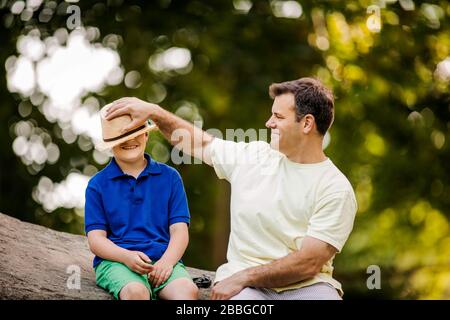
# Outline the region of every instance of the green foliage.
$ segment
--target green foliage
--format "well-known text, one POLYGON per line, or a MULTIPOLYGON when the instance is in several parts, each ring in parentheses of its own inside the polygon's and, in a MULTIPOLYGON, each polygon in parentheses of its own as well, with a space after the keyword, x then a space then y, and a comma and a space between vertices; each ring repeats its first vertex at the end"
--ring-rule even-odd
MULTIPOLYGON (((192 121, 202 119, 205 128, 217 128, 225 132, 225 128, 262 128, 270 113, 271 101, 267 93, 269 84, 306 76, 316 76, 333 89, 336 97, 336 119, 330 132, 331 142, 325 152, 349 178, 356 192, 359 209, 353 232, 344 249, 335 262, 337 280, 342 280, 347 297, 420 298, 450 298, 450 165, 450 107, 449 82, 450 30, 449 26, 450 4, 444 0, 433 4, 415 2, 414 10, 407 10, 412 1, 390 1, 380 9, 381 31, 375 33, 368 28, 367 19, 377 19, 366 11, 371 1, 301 1, 302 15, 295 19, 274 17, 270 1, 255 1, 247 14, 234 9, 240 1, 83 1, 79 3, 83 27, 97 27, 100 36, 90 41, 117 49, 125 73, 135 70, 140 74, 139 84, 128 86, 123 83, 83 95, 83 101, 94 96, 100 106, 122 96, 133 96, 156 102, 174 112, 187 105, 183 116, 192 121), (191 54, 191 66, 181 71, 156 71, 149 67, 149 57, 171 47, 187 48, 191 54), (380 265, 382 272, 382 291, 369 291, 366 286, 366 269, 371 264, 380 265), (444 75, 437 71, 437 64, 448 61, 444 75)), ((0 117, 2 121, 0 140, 3 150, 0 155, 0 210, 23 219, 73 233, 83 233, 83 211, 63 207, 48 213, 30 196, 43 175, 56 182, 64 180, 70 172, 92 173, 92 167, 103 168, 93 157, 93 149, 82 150, 79 136, 76 143, 68 144, 61 135, 61 128, 44 117, 41 105, 33 106, 29 114, 23 111, 31 98, 8 92, 5 76, 0 81, 0 117), (60 148, 59 160, 36 170, 20 162, 10 147, 17 136, 16 125, 20 120, 30 120, 60 148)), ((196 267, 214 269, 224 260, 228 225, 228 187, 217 180, 212 169, 204 165, 178 165, 178 169, 184 179, 192 215, 191 242, 185 257, 186 263, 196 267)), ((16 1, 1 1, 0 61, 17 54, 16 43, 19 36, 38 29, 42 40, 53 35, 56 30, 66 27, 66 3, 58 2, 57 7, 44 2, 27 22, 10 9, 16 1), (55 10, 50 20, 37 18, 46 5, 55 10)), ((169 146, 159 134, 152 134, 148 149, 156 159, 166 160, 169 146)))

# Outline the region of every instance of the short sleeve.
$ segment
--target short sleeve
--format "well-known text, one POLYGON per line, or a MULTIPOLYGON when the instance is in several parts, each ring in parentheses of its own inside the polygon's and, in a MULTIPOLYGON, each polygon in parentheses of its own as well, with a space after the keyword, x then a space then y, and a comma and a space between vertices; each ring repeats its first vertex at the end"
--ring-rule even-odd
POLYGON ((102 203, 101 196, 97 189, 94 187, 92 182, 90 182, 87 187, 85 193, 85 230, 86 236, 89 231, 96 230, 108 230, 108 224, 102 203))
POLYGON ((353 224, 357 209, 356 201, 352 191, 343 191, 331 194, 319 200, 316 206, 315 211, 310 220, 307 232, 307 236, 310 236, 328 243, 334 247, 340 252, 348 238, 353 228, 353 224))
POLYGON ((172 187, 169 205, 169 225, 180 222, 190 223, 190 215, 188 205, 187 198, 181 177, 178 172, 174 171, 172 178, 172 187))
POLYGON ((251 166, 263 164, 272 152, 268 143, 261 141, 253 141, 248 143, 244 142, 235 142, 216 138, 215 137, 211 144, 211 161, 217 175, 220 179, 225 179, 231 182, 233 176, 236 172, 238 168, 245 166, 251 166))

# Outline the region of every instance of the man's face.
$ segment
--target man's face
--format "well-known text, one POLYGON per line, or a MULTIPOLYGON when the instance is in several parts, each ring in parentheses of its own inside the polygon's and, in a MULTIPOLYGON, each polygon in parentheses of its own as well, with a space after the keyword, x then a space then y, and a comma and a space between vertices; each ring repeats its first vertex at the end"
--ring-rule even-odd
POLYGON ((295 99, 293 93, 286 93, 275 97, 272 107, 272 115, 266 123, 267 128, 271 129, 271 140, 270 144, 272 148, 286 154, 288 154, 290 150, 294 150, 299 144, 303 137, 302 126, 303 120, 296 122, 295 103, 295 99))
POLYGON ((134 138, 112 148, 112 150, 115 157, 120 160, 126 162, 133 162, 138 160, 142 158, 145 151, 146 144, 148 139, 148 133, 144 133, 134 138))

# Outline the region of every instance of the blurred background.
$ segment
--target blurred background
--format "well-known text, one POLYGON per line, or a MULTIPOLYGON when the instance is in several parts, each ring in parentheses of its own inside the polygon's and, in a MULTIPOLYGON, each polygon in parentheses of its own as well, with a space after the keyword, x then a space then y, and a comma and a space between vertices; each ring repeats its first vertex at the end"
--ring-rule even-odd
MULTIPOLYGON (((336 119, 327 137, 326 153, 350 180, 356 192, 359 208, 353 231, 343 251, 335 260, 335 277, 344 284, 345 298, 426 299, 450 299, 450 106, 450 3, 446 1, 425 2, 408 0, 372 1, 268 1, 234 0, 84 1, 0 0, 0 58, 2 70, 0 80, 0 212, 61 231, 83 234, 84 192, 89 178, 108 163, 109 156, 94 149, 93 144, 101 135, 97 112, 103 105, 123 96, 134 96, 159 104, 184 118, 224 132, 226 128, 262 129, 269 116, 272 102, 267 93, 269 84, 307 76, 316 76, 334 91, 336 98, 336 119), (369 290, 366 285, 370 264, 381 267, 381 290, 369 290)), ((175 166, 183 177, 191 211, 190 245, 183 259, 189 266, 213 270, 225 261, 229 229, 229 184, 217 179, 212 169, 205 165, 174 165, 170 160, 171 148, 159 133, 153 133, 146 150, 157 160, 175 166)))

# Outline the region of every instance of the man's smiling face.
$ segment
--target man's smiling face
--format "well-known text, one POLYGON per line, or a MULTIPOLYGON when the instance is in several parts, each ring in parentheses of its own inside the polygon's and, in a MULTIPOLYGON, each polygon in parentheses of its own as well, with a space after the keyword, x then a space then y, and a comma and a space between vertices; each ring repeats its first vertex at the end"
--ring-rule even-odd
POLYGON ((141 159, 143 156, 148 138, 148 133, 145 133, 116 146, 112 149, 114 156, 118 159, 127 162, 132 162, 141 159))
POLYGON ((272 114, 270 118, 266 123, 267 128, 271 129, 271 140, 270 144, 272 148, 286 154, 292 149, 297 147, 302 138, 302 127, 303 121, 296 121, 295 104, 295 99, 293 93, 285 93, 274 98, 274 102, 272 106, 272 114))

